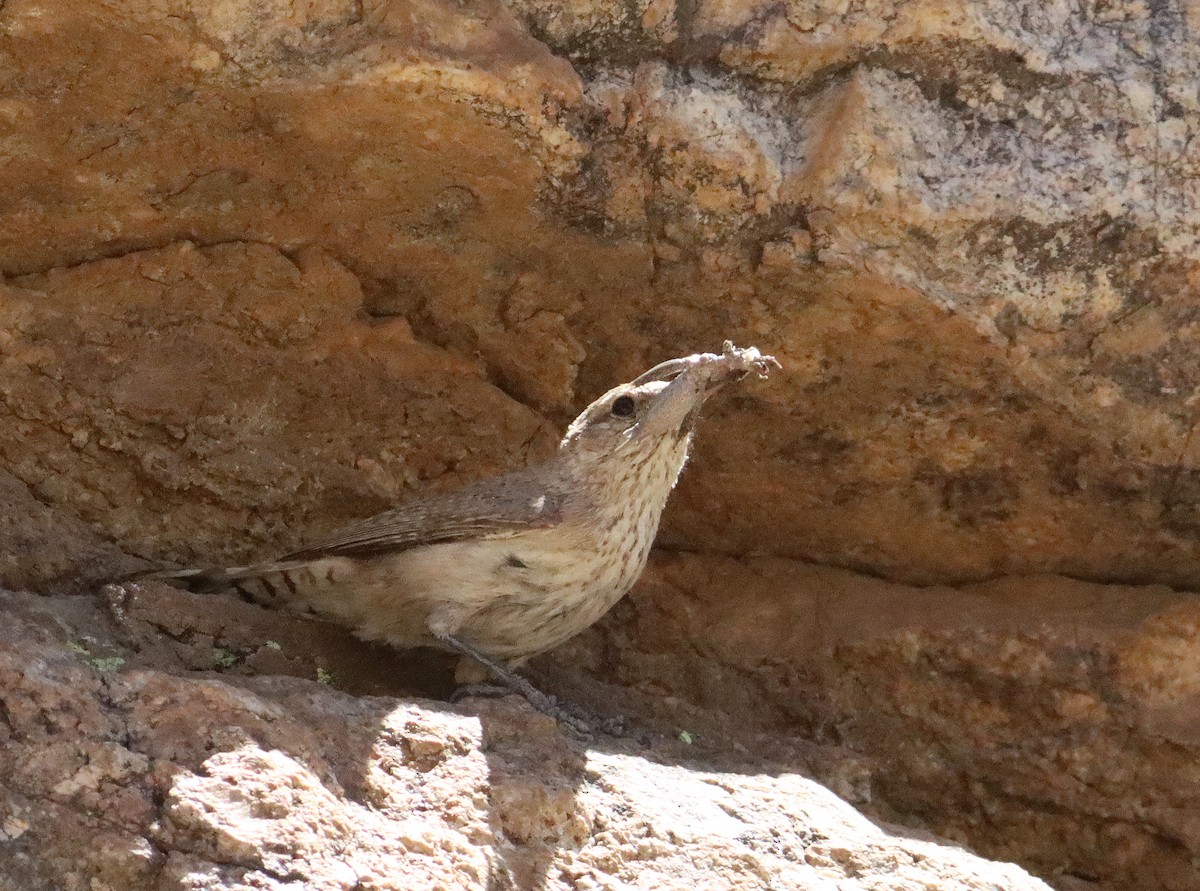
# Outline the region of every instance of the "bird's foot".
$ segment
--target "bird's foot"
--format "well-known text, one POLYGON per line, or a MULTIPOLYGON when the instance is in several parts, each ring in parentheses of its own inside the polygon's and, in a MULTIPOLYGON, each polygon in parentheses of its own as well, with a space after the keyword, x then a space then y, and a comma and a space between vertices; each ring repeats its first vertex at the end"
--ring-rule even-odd
MULTIPOLYGON (((536 710, 552 718, 581 738, 588 740, 593 739, 597 732, 619 736, 624 730, 624 719, 599 719, 573 704, 567 703, 541 691, 533 683, 510 668, 496 661, 461 639, 447 635, 439 638, 447 647, 468 656, 481 665, 507 689, 522 696, 536 710)), ((488 689, 488 695, 494 695, 492 685, 469 684, 454 696, 454 702, 466 696, 475 695, 471 690, 481 686, 488 689)))
POLYGON ((450 701, 456 704, 468 698, 496 699, 515 694, 513 690, 508 686, 498 683, 488 683, 483 682, 463 684, 457 687, 450 696, 450 701))
POLYGON ((574 703, 556 700, 558 712, 555 716, 558 721, 574 729, 580 727, 584 729, 587 739, 592 739, 598 734, 615 737, 627 736, 628 727, 626 719, 621 715, 601 717, 574 703))
POLYGON ((492 699, 510 695, 519 695, 538 712, 552 718, 575 735, 587 740, 593 739, 596 733, 618 733, 620 728, 615 722, 598 720, 579 707, 563 701, 552 695, 543 693, 530 684, 519 689, 507 684, 481 684, 466 684, 455 690, 450 700, 456 703, 469 698, 483 698, 492 699))

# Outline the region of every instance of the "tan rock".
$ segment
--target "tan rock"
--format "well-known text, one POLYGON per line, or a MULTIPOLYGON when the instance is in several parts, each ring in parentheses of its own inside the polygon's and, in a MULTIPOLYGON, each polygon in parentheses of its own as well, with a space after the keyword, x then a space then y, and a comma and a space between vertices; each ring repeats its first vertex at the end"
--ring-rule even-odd
POLYGON ((812 740, 844 746, 870 760, 860 775, 826 765, 819 776, 879 817, 912 820, 947 838, 966 840, 991 857, 1016 859, 1055 882, 1087 877, 1103 888, 1200 889, 1192 861, 1200 845, 1200 825, 1194 803, 1200 792, 1200 703, 1195 653, 1200 639, 1200 598, 1165 588, 1100 585, 1047 576, 1015 577, 958 588, 912 588, 839 570, 770 558, 742 560, 661 555, 642 584, 606 627, 554 656, 560 673, 577 664, 612 684, 630 688, 629 697, 656 696, 655 712, 700 736, 751 731, 779 734, 801 727, 812 740))
MULTIPOLYGON (((1191 24, 1130 2, 1088 19, 1054 6, 1017 16, 1007 4, 709 4, 469 3, 142 4, 114 13, 103 2, 12 2, 4 6, 5 162, 0 172, 0 269, 9 276, 2 349, 31 369, 55 334, 43 312, 80 305, 80 325, 106 327, 84 308, 185 300, 212 325, 256 324, 271 344, 246 342, 273 370, 300 349, 348 351, 364 337, 400 350, 367 319, 407 319, 417 339, 439 345, 560 426, 585 399, 655 360, 737 338, 781 355, 791 375, 737 398, 709 430, 667 528, 669 542, 690 548, 753 549, 930 582, 1052 569, 1095 578, 1197 580, 1193 436, 1196 245, 1193 119, 1198 106, 1191 24), (308 259, 308 273, 271 273, 286 257, 269 260, 274 313, 231 322, 233 290, 256 302, 242 269, 273 250, 308 259), (343 328, 304 328, 315 288, 341 307, 343 328), (213 299, 187 297, 186 273, 213 299)), ((39 419, 73 438, 69 452, 31 436, 25 451, 9 444, 3 463, 35 492, 150 557, 267 552, 287 538, 283 523, 317 529, 342 517, 320 497, 284 518, 282 498, 301 484, 389 501, 453 466, 466 478, 524 459, 532 428, 492 437, 496 453, 403 472, 389 456, 397 428, 380 422, 335 472, 328 453, 271 431, 269 448, 232 408, 224 437, 231 454, 285 480, 278 493, 230 492, 132 416, 120 444, 100 445, 71 402, 88 365, 58 362, 59 380, 18 380, 2 399, 15 424, 37 400, 39 419), (86 484, 56 464, 80 448, 115 449, 143 469, 139 484, 93 465, 86 484), (235 546, 166 492, 205 489, 235 546), (163 520, 154 532, 132 513, 138 502, 163 520)), ((114 413, 179 388, 179 357, 129 380, 114 413)), ((149 348, 171 323, 153 312, 113 323, 149 348)), ((411 435, 466 437, 477 432, 429 417, 410 419, 411 435)), ((231 343, 203 342, 214 363, 240 369, 231 343)), ((331 371, 328 398, 348 379, 331 371)))
POLYGON ((151 635, 141 653, 125 648, 113 625, 88 600, 2 594, 7 623, 0 630, 0 678, 3 682, 0 817, 0 881, 5 887, 122 889, 253 888, 371 889, 537 887, 547 888, 692 887, 696 881, 725 888, 864 888, 1045 889, 1016 866, 988 862, 959 849, 876 826, 801 772, 807 768, 802 753, 778 750, 760 764, 764 773, 713 761, 710 752, 660 740, 652 746, 663 758, 647 761, 643 744, 615 739, 593 748, 565 738, 553 722, 512 698, 454 709, 429 701, 353 696, 312 680, 179 674, 154 666, 157 643, 151 635), (131 661, 118 669, 97 663, 96 652, 122 651, 131 661))
POLYGON ((416 340, 402 318, 368 324, 361 315, 362 296, 355 278, 322 253, 306 250, 293 259, 260 245, 233 244, 201 249, 186 243, 21 279, 0 294, 0 320, 15 336, 3 356, 4 398, 11 419, 0 431, 0 452, 9 468, 33 487, 41 500, 72 507, 91 527, 141 554, 182 559, 229 557, 289 546, 318 529, 386 507, 401 495, 406 484, 430 477, 452 483, 459 465, 499 471, 543 452, 554 442, 548 424, 483 381, 476 367, 416 340))

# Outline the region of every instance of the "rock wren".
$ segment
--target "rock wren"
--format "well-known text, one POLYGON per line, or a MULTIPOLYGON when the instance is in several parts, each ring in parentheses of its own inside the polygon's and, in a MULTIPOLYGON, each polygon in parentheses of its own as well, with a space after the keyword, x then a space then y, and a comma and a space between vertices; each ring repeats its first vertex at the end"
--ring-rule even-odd
POLYGON ((145 576, 176 582, 196 591, 234 591, 257 603, 288 602, 350 627, 359 638, 383 641, 400 648, 432 646, 468 657, 544 710, 553 711, 553 702, 512 670, 533 656, 557 646, 592 625, 630 589, 643 570, 668 497, 685 463, 699 411, 706 398, 723 384, 751 373, 764 377, 779 363, 754 348, 738 349, 726 341, 722 354, 699 354, 665 362, 594 400, 571 424, 552 459, 538 465, 411 502, 371 518, 277 560, 223 569, 166 571, 145 576))

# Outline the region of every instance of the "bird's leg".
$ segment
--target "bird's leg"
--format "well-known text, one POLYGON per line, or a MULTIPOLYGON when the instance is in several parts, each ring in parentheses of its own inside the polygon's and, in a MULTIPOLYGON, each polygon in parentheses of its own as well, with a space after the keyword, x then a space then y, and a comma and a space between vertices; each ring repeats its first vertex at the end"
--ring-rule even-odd
POLYGON ((623 718, 599 720, 569 703, 562 703, 553 696, 543 693, 525 678, 494 660, 464 640, 447 634, 437 634, 435 638, 448 649, 469 657, 489 671, 505 686, 522 696, 538 711, 565 725, 582 739, 592 740, 596 730, 616 736, 625 735, 627 728, 623 718))
POLYGON ((436 637, 441 644, 454 651, 471 658, 484 667, 508 688, 524 697, 536 709, 551 716, 559 717, 561 710, 554 698, 542 692, 526 679, 488 656, 466 641, 449 634, 441 634, 436 637))

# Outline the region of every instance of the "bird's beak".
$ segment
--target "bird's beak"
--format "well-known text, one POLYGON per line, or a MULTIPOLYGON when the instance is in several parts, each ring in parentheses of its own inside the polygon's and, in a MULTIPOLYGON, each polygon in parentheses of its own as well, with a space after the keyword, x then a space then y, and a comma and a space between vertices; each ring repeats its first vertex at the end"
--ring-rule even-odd
POLYGON ((692 367, 682 371, 662 390, 657 394, 646 412, 632 432, 633 438, 658 437, 673 433, 690 433, 704 400, 720 386, 698 368, 692 367))
POLYGON ((780 365, 773 357, 761 354, 756 348, 739 349, 726 340, 721 354, 704 353, 663 362, 641 375, 633 383, 634 387, 651 381, 670 380, 669 384, 658 393, 645 415, 631 432, 633 438, 671 434, 687 434, 692 431, 704 401, 726 383, 743 378, 750 373, 763 378, 780 365))

